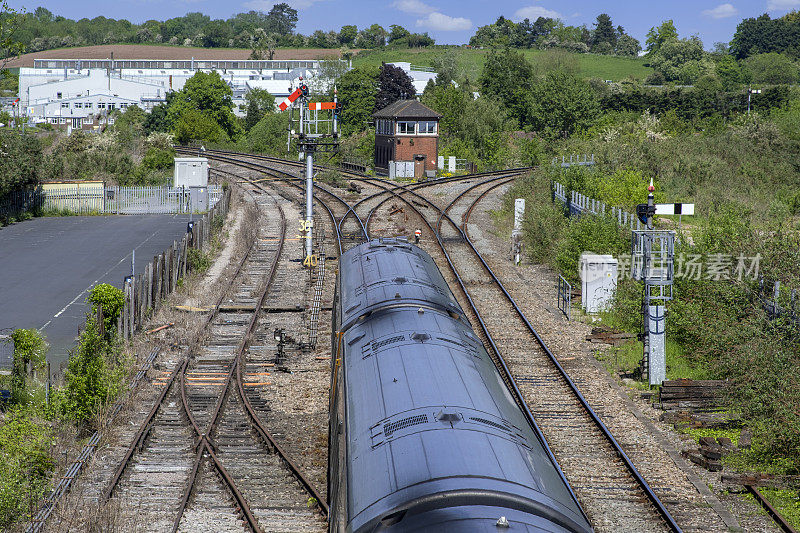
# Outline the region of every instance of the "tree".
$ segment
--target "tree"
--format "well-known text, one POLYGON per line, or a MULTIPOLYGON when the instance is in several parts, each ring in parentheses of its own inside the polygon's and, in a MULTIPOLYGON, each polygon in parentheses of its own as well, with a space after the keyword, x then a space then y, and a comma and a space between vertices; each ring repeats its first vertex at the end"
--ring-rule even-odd
POLYGON ((377 24, 373 24, 368 28, 360 32, 356 42, 356 46, 366 48, 381 48, 385 46, 385 44, 387 33, 383 27, 377 24))
POLYGON ((20 13, 8 6, 7 0, 0 0, 0 69, 3 69, 7 62, 21 53, 24 49, 23 43, 19 41, 15 35, 23 24, 25 18, 24 13, 20 13))
POLYGON ((40 142, 37 137, 29 134, 22 136, 18 134, 6 131, 0 131, 0 176, 0 198, 13 191, 35 186, 39 184, 39 174, 42 163, 42 150, 40 142))
POLYGON ((342 105, 342 110, 340 118, 343 136, 348 136, 366 130, 371 120, 371 115, 375 108, 375 101, 378 90, 378 79, 380 72, 377 67, 359 67, 351 70, 340 77, 337 83, 339 101, 342 105))
POLYGON ((521 125, 528 123, 529 109, 527 96, 531 89, 534 76, 533 66, 527 61, 522 53, 507 48, 501 52, 492 51, 487 58, 478 81, 483 97, 497 99, 505 110, 507 116, 513 118, 521 125))
POLYGON ((202 45, 206 47, 226 47, 231 36, 230 26, 224 21, 220 20, 215 20, 204 26, 202 30, 203 36, 202 45))
POLYGON ((640 42, 632 36, 625 34, 623 34, 618 37, 615 51, 616 55, 623 56, 629 56, 636 57, 641 49, 640 42))
POLYGON ((353 25, 346 25, 341 28, 339 35, 339 42, 343 45, 349 46, 353 46, 353 45, 358 34, 357 26, 353 25))
MULTIPOLYGON (((610 46, 610 50, 614 51, 617 41, 617 35, 614 29, 611 18, 607 13, 603 13, 597 16, 595 24, 595 28, 592 34, 592 47, 593 51, 601 44, 606 43, 610 46)), ((605 49, 609 49, 608 47, 604 47, 605 49)))
POLYGON ((205 112, 190 108, 185 108, 176 118, 174 128, 175 139, 178 143, 185 144, 193 140, 210 142, 215 143, 225 142, 229 139, 222 127, 210 115, 205 112))
POLYGON ((290 128, 290 115, 287 113, 269 113, 262 117, 262 119, 250 129, 247 135, 241 139, 238 145, 241 150, 253 153, 266 153, 274 155, 285 154, 287 149, 287 132, 290 128))
POLYGON ((298 19, 297 10, 292 8, 288 3, 280 3, 274 5, 267 14, 266 29, 268 33, 273 32, 280 36, 286 36, 290 35, 294 32, 298 19))
POLYGON ((531 121, 533 128, 550 136, 559 136, 585 130, 595 122, 600 109, 598 99, 589 84, 573 75, 558 72, 551 72, 542 80, 534 86, 531 92, 530 105, 532 106, 531 121))
POLYGON ((452 81, 461 80, 463 74, 458 65, 458 60, 456 54, 450 53, 446 53, 435 57, 432 62, 437 75, 435 79, 435 85, 450 85, 452 81))
MULTIPOLYGON (((168 118, 177 127, 177 119, 185 110, 190 109, 200 111, 217 123, 229 137, 236 138, 240 131, 240 126, 232 111, 232 89, 224 82, 216 71, 207 74, 200 71, 187 81, 183 89, 176 94, 169 107, 168 118)), ((193 120, 196 120, 196 116, 192 114, 193 120)))
POLYGON ((673 21, 671 19, 664 21, 659 27, 651 27, 647 34, 646 44, 646 48, 649 53, 657 53, 664 44, 678 39, 678 33, 673 21))
POLYGON ((778 19, 772 19, 766 13, 757 18, 745 18, 738 26, 730 45, 730 52, 738 59, 743 59, 750 56, 769 52, 786 53, 795 57, 800 57, 800 22, 797 14, 791 14, 778 19))
POLYGON ((275 108, 275 99, 273 95, 264 89, 256 88, 252 88, 245 96, 246 104, 245 129, 249 131, 254 126, 267 114, 274 112, 275 108))
POLYGON ((785 55, 773 52, 770 53, 760 54, 749 57, 745 62, 747 69, 752 74, 752 81, 756 83, 777 84, 790 84, 797 83, 798 79, 798 68, 794 62, 785 55))
POLYGON ((719 78, 724 90, 730 90, 744 81, 743 73, 741 68, 737 61, 730 55, 722 55, 717 62, 716 69, 716 73, 719 78))
POLYGON ((273 33, 267 34, 263 28, 256 28, 254 33, 251 38, 251 50, 250 59, 258 60, 262 60, 266 59, 273 60, 277 44, 277 34, 273 33))
POLYGON ((380 69, 378 91, 375 102, 375 111, 380 110, 401 99, 408 99, 413 98, 416 94, 416 90, 413 85, 412 79, 408 76, 402 68, 383 63, 380 69))
POLYGON ((657 71, 661 72, 666 81, 680 81, 689 85, 706 71, 713 70, 713 64, 706 59, 701 65, 701 60, 705 60, 702 43, 698 37, 694 36, 687 39, 679 39, 669 40, 660 45, 656 52, 651 52, 651 66, 657 71))
POLYGON ((390 44, 394 44, 401 39, 406 38, 412 34, 407 30, 401 26, 394 24, 390 26, 390 31, 388 36, 388 40, 390 44))

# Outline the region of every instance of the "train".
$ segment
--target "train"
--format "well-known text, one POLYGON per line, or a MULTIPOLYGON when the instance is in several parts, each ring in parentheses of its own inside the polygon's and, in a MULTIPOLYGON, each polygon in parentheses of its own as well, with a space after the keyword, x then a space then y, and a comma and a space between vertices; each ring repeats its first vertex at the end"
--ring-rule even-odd
POLYGON ((330 532, 463 532, 534 531, 588 533, 593 529, 564 477, 524 412, 520 408, 432 258, 423 250, 402 238, 373 239, 348 250, 340 256, 333 307, 328 479, 329 525, 330 532))

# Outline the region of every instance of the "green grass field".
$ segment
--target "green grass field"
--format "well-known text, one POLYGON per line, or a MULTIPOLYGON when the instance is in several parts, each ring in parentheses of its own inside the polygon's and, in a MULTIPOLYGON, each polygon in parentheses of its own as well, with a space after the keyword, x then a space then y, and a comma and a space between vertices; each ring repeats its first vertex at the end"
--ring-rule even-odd
MULTIPOLYGON (((413 65, 432 67, 435 58, 443 54, 455 55, 459 65, 466 73, 470 80, 476 80, 479 76, 489 50, 435 47, 430 49, 365 50, 358 53, 353 60, 353 66, 371 65, 378 66, 383 62, 409 62, 413 65)), ((577 62, 579 75, 585 78, 595 78, 618 81, 631 77, 642 80, 653 70, 646 66, 642 58, 628 58, 590 54, 570 54, 577 62)), ((526 58, 535 64, 547 51, 530 49, 522 51, 526 58)))

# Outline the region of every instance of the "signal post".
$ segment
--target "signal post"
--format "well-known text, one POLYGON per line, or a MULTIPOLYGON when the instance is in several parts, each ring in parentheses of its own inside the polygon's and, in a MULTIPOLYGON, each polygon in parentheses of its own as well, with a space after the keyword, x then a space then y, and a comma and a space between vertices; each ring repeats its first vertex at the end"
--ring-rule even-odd
POLYGON ((301 233, 304 233, 304 267, 316 267, 317 261, 313 243, 313 199, 314 155, 319 152, 334 152, 338 150, 339 141, 338 128, 338 118, 341 108, 336 95, 333 102, 311 102, 310 90, 301 77, 299 87, 291 93, 289 97, 278 106, 281 111, 289 109, 291 116, 291 125, 289 145, 294 144, 301 158, 305 157, 306 165, 305 193, 306 197, 305 216, 300 225, 301 233))

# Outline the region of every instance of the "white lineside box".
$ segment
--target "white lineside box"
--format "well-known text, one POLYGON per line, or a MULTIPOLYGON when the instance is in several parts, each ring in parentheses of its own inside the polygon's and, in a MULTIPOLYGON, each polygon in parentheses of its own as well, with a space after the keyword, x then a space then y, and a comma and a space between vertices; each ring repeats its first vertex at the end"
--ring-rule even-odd
POLYGON ((174 187, 182 187, 186 188, 195 187, 207 187, 208 183, 208 159, 199 157, 176 157, 174 160, 174 187))
POLYGON ((587 313, 596 313, 605 309, 610 305, 614 297, 617 283, 618 271, 618 260, 610 255, 601 255, 585 252, 580 255, 580 267, 582 295, 582 305, 587 313))

